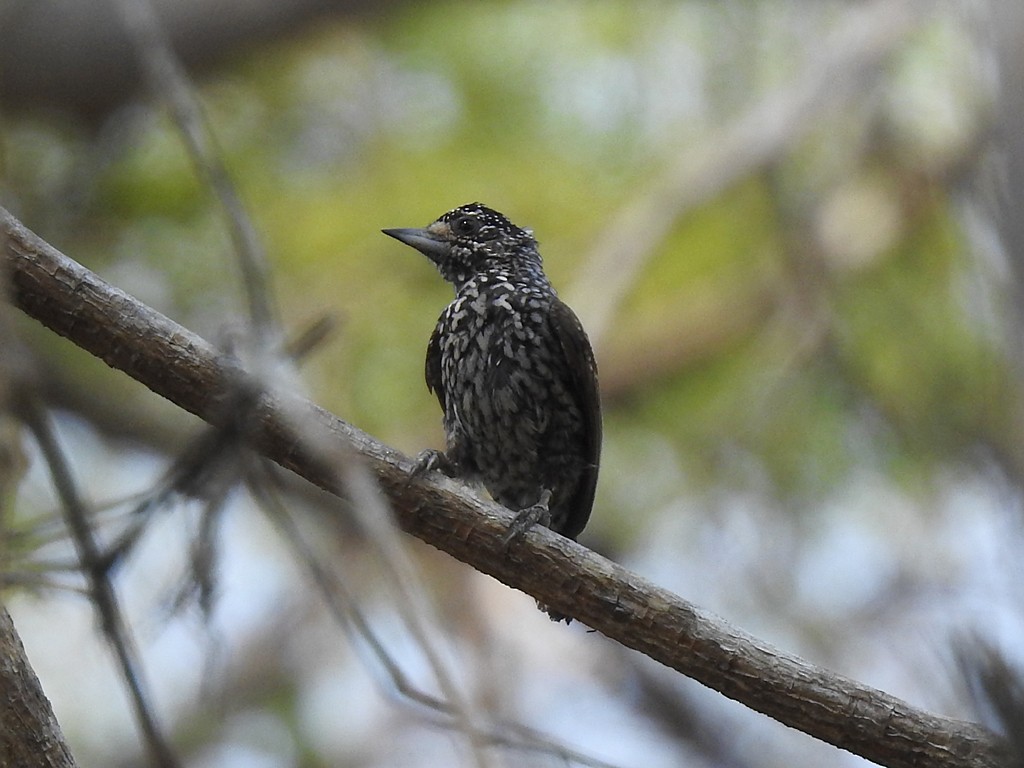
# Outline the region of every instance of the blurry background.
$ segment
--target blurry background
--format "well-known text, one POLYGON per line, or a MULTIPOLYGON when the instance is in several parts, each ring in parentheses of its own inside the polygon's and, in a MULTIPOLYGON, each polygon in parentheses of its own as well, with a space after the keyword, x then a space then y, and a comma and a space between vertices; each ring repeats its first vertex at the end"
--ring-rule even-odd
MULTIPOLYGON (((992 639, 1016 659, 1024 650, 1021 507, 1023 484, 1020 277, 1024 270, 1019 200, 1024 184, 1020 43, 1024 24, 1014 2, 538 2, 363 3, 320 0, 168 0, 157 4, 167 32, 192 72, 224 157, 268 247, 283 318, 294 333, 326 312, 337 314, 339 329, 303 368, 311 396, 339 415, 407 453, 442 444, 439 408, 422 381, 426 341, 451 291, 423 258, 380 235, 381 227, 423 226, 457 204, 479 199, 536 232, 552 280, 592 333, 601 372, 607 434, 595 512, 581 541, 765 640, 927 709, 975 719, 951 660, 950 641, 968 630, 992 639)), ((208 624, 196 609, 174 610, 198 513, 189 503, 160 514, 118 577, 162 718, 190 767, 469 765, 461 739, 429 725, 336 625, 281 537, 239 491, 222 521, 216 599, 208 624)), ((139 68, 111 7, 98 0, 0 1, 0 202, 43 237, 108 280, 209 339, 222 342, 240 324, 244 305, 225 224, 164 112, 140 88, 139 68)), ((575 625, 554 625, 525 597, 410 539, 408 544, 445 628, 453 665, 483 710, 542 729, 579 751, 624 767, 859 765, 864 762, 782 727, 575 625)), ((144 761, 125 699, 85 598, 47 585, 77 583, 45 564, 70 556, 46 473, 26 439, 30 467, 6 522, 6 601, 81 766, 132 766, 144 761)), ((151 486, 199 423, 25 318, 18 318, 79 478, 110 517, 125 512, 116 502, 151 486)), ((322 545, 399 666, 426 689, 431 679, 359 537, 331 529, 322 545)), ((498 753, 506 765, 558 765, 550 755, 498 753)))

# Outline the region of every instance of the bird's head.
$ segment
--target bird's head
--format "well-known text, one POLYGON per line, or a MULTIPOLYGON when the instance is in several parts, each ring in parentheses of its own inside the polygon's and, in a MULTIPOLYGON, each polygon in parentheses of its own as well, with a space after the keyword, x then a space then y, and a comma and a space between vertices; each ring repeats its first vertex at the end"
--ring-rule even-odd
POLYGON ((470 203, 451 210, 425 228, 391 229, 381 230, 386 234, 420 251, 434 263, 445 279, 458 287, 476 275, 497 271, 512 272, 525 271, 541 275, 541 258, 531 231, 516 226, 503 215, 479 203, 470 203))

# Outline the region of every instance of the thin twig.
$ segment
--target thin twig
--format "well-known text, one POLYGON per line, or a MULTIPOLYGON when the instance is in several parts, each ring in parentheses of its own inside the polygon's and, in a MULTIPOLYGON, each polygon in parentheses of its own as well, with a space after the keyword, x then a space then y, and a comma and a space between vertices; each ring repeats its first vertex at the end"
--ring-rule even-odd
POLYGON ((1011 756, 1005 768, 1024 768, 1024 672, 1009 662, 1002 649, 992 642, 975 633, 967 633, 953 639, 953 655, 962 682, 981 720, 1007 737, 1010 744, 1011 756))
MULTIPOLYGON (((346 633, 355 649, 368 648, 373 662, 364 664, 367 669, 382 668, 390 684, 380 686, 384 692, 395 691, 402 701, 414 703, 434 714, 432 723, 449 729, 455 725, 452 706, 446 701, 423 691, 412 682, 392 657, 360 608, 357 600, 344 585, 344 580, 334 577, 331 569, 324 565, 314 548, 309 544, 275 488, 264 480, 275 476, 268 470, 255 477, 254 497, 285 540, 294 548, 297 560, 307 569, 310 578, 322 596, 333 618, 346 633)), ((508 722, 488 723, 476 722, 480 740, 488 745, 551 755, 564 763, 600 768, 614 768, 618 767, 571 749, 521 724, 508 722)))
POLYGON ((256 348, 265 349, 276 345, 279 327, 271 289, 271 274, 264 249, 255 227, 232 182, 204 113, 188 77, 173 51, 149 0, 116 0, 126 30, 139 58, 152 91, 166 103, 199 175, 206 181, 216 197, 226 220, 239 264, 256 348))
POLYGON ((159 726, 146 694, 135 649, 121 612, 115 591, 103 563, 102 552, 92 533, 87 506, 80 495, 70 466, 47 413, 30 394, 21 402, 23 419, 35 438, 50 472, 65 514, 65 519, 72 536, 83 571, 88 581, 91 601, 99 617, 102 630, 115 656, 153 763, 161 768, 178 768, 178 760, 159 726))
POLYGON ((281 400, 282 413, 294 433, 304 435, 304 447, 314 455, 317 462, 331 473, 331 486, 343 489, 359 524, 380 552, 381 561, 396 591, 395 603, 405 624, 419 645, 444 697, 450 704, 455 721, 468 738, 475 762, 481 768, 491 765, 475 721, 474 708, 451 672, 440 650, 442 643, 435 616, 424 591, 423 584, 402 542, 393 512, 381 493, 375 479, 371 476, 352 450, 331 440, 326 440, 309 422, 310 413, 291 400, 281 400))

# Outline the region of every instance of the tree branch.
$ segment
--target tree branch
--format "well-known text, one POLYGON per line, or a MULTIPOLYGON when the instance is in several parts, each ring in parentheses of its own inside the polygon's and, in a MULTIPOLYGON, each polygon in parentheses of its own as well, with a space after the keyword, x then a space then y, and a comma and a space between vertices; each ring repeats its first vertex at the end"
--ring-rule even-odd
MULTIPOLYGON (((312 403, 282 392, 265 392, 253 399, 250 432, 254 449, 315 484, 343 497, 336 457, 358 454, 388 497, 403 530, 618 641, 778 721, 878 763, 899 768, 919 765, 993 767, 1005 760, 1006 744, 980 726, 924 712, 894 697, 818 667, 752 637, 580 545, 542 528, 533 529, 507 552, 500 541, 512 518, 508 509, 474 498, 457 482, 433 476, 408 484, 411 460, 312 403), (323 445, 335 445, 335 451, 316 450, 323 445)), ((237 363, 191 332, 125 294, 41 240, 0 207, 0 227, 8 236, 1 263, 9 270, 14 304, 43 324, 192 413, 216 424, 240 384, 250 381, 237 363)))
POLYGON ((74 768, 75 764, 51 708, 25 655, 24 648, 5 607, 0 604, 0 688, 4 693, 0 700, 0 765, 28 768, 74 768))
POLYGON ((102 631, 110 646, 125 684, 154 766, 161 768, 177 768, 179 763, 163 731, 159 726, 144 686, 137 652, 132 641, 98 544, 89 523, 89 513, 79 491, 68 460, 59 443, 48 413, 29 394, 19 402, 25 422, 32 433, 49 468, 80 563, 89 583, 89 594, 102 631))

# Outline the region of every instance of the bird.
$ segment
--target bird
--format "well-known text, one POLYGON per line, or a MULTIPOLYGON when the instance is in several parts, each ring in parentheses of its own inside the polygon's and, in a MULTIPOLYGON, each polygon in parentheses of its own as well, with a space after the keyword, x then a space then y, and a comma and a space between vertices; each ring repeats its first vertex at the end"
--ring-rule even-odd
MULTIPOLYGON (((443 413, 446 451, 426 450, 419 455, 414 473, 437 469, 452 477, 483 485, 494 500, 516 513, 503 541, 507 547, 538 523, 575 541, 589 520, 594 501, 602 442, 602 420, 596 361, 591 345, 578 316, 560 299, 546 275, 532 230, 516 226, 504 215, 478 202, 451 209, 425 228, 386 229, 381 231, 424 254, 454 288, 456 298, 443 309, 427 345, 425 376, 428 389, 435 394, 443 413)), ((550 612, 554 620, 566 618, 550 612)))

